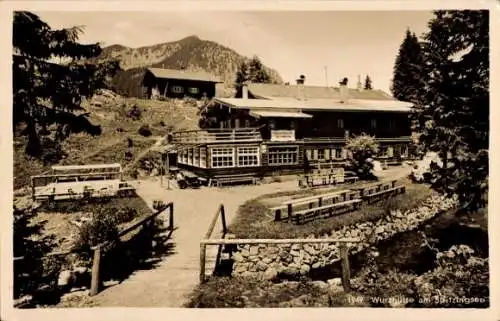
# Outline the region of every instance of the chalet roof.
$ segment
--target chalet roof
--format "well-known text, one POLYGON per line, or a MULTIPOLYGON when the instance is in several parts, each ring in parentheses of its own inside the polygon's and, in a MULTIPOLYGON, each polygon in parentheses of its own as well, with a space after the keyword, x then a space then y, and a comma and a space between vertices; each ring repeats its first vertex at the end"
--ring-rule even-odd
POLYGON ((221 82, 220 78, 205 72, 201 71, 176 70, 174 69, 151 68, 146 69, 153 74, 156 78, 167 79, 173 79, 190 80, 199 81, 220 83, 221 82))
POLYGON ((357 112, 369 111, 370 112, 397 112, 410 113, 412 104, 411 103, 394 100, 379 100, 357 99, 350 99, 346 102, 342 103, 338 100, 328 99, 313 99, 301 100, 289 98, 278 97, 271 99, 251 99, 229 98, 216 98, 213 102, 218 102, 229 106, 238 109, 262 110, 299 112, 320 111, 334 111, 357 112))
MULTIPOLYGON (((262 98, 285 97, 300 99, 340 99, 340 91, 338 87, 313 86, 299 85, 264 84, 260 83, 248 83, 248 91, 256 98, 262 98)), ((397 100, 387 93, 381 90, 360 90, 349 88, 348 94, 350 99, 384 100, 397 100)))
POLYGON ((249 112, 251 115, 264 118, 268 117, 279 118, 311 118, 314 116, 305 113, 294 111, 273 111, 257 110, 253 110, 249 112))

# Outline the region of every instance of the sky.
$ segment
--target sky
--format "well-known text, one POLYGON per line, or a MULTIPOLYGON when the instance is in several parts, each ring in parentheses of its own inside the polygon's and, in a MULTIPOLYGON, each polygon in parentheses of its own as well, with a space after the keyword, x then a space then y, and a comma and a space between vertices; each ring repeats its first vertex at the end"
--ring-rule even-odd
POLYGON ((349 86, 356 86, 358 74, 363 82, 366 74, 372 78, 374 88, 389 91, 395 59, 408 27, 420 37, 427 29, 427 23, 432 17, 431 11, 217 11, 121 12, 45 12, 35 12, 54 29, 79 25, 85 26, 84 34, 79 38, 82 43, 100 42, 104 45, 119 44, 130 47, 138 47, 178 40, 187 36, 196 35, 202 39, 214 41, 231 48, 243 55, 249 56, 258 55, 264 64, 277 70, 285 81, 293 82, 302 74, 306 76, 306 85, 336 86, 341 78, 345 77, 349 78, 349 86))

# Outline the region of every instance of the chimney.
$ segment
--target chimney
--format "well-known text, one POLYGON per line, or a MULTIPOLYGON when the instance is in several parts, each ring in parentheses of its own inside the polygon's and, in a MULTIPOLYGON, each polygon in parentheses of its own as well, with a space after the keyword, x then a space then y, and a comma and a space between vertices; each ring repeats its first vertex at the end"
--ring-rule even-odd
POLYGON ((348 78, 343 78, 343 80, 339 82, 340 100, 341 103, 346 103, 348 100, 348 88, 347 86, 348 82, 348 78))
POLYGON ((248 85, 245 81, 245 83, 243 83, 242 88, 242 99, 248 99, 248 85))
POLYGON ((357 89, 358 91, 362 91, 363 89, 363 88, 360 75, 358 75, 357 89))
POLYGON ((297 79, 296 80, 297 85, 303 85, 305 82, 305 76, 303 75, 299 75, 301 76, 297 79))
POLYGON ((297 84, 297 99, 302 100, 306 100, 304 88, 305 77, 304 75, 300 75, 300 77, 296 80, 297 84))

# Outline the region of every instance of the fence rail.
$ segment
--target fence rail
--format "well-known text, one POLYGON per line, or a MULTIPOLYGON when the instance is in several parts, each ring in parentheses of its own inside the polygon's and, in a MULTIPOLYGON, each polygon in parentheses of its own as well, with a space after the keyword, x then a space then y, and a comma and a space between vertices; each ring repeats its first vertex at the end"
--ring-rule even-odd
POLYGON ((190 131, 177 132, 172 134, 172 139, 173 143, 200 143, 223 142, 248 142, 250 141, 255 142, 262 141, 262 137, 259 128, 252 128, 250 129, 214 129, 190 131))
POLYGON ((200 283, 205 283, 205 267, 204 267, 206 252, 206 245, 216 245, 220 247, 223 245, 262 244, 307 244, 330 243, 335 243, 339 244, 340 255, 342 271, 342 285, 346 293, 350 292, 351 288, 350 281, 350 274, 349 251, 350 244, 362 242, 359 238, 354 238, 334 239, 327 238, 323 239, 205 239, 200 241, 200 283))
MULTIPOLYGON (((209 240, 211 237, 218 219, 220 216, 222 227, 222 239, 224 239, 227 233, 227 227, 224 204, 220 204, 220 205, 213 218, 205 235, 205 240, 201 241, 209 240)), ((200 244, 200 281, 201 283, 205 280, 206 258, 206 245, 200 244)), ((222 252, 223 244, 219 244, 218 248, 215 263, 214 272, 220 263, 222 252)))
POLYGON ((102 250, 106 247, 114 243, 124 236, 140 227, 141 227, 153 221, 156 217, 164 212, 168 209, 169 211, 169 221, 168 230, 172 233, 174 229, 174 205, 172 201, 158 210, 154 213, 142 219, 121 231, 117 235, 115 239, 101 243, 97 245, 92 248, 93 252, 93 256, 91 282, 91 286, 89 294, 91 297, 99 293, 101 285, 100 275, 100 263, 102 254, 102 250))

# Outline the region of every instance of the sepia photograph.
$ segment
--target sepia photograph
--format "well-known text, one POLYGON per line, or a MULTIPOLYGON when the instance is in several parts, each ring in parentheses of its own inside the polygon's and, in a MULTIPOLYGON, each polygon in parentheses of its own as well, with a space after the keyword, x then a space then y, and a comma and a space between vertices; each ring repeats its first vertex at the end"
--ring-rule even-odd
POLYGON ((12 146, 13 152, 12 257, 7 267, 12 269, 12 309, 93 308, 278 308, 431 308, 490 309, 490 242, 488 232, 490 121, 490 11, 486 9, 399 10, 172 10, 166 11, 20 10, 12 11, 12 146))

